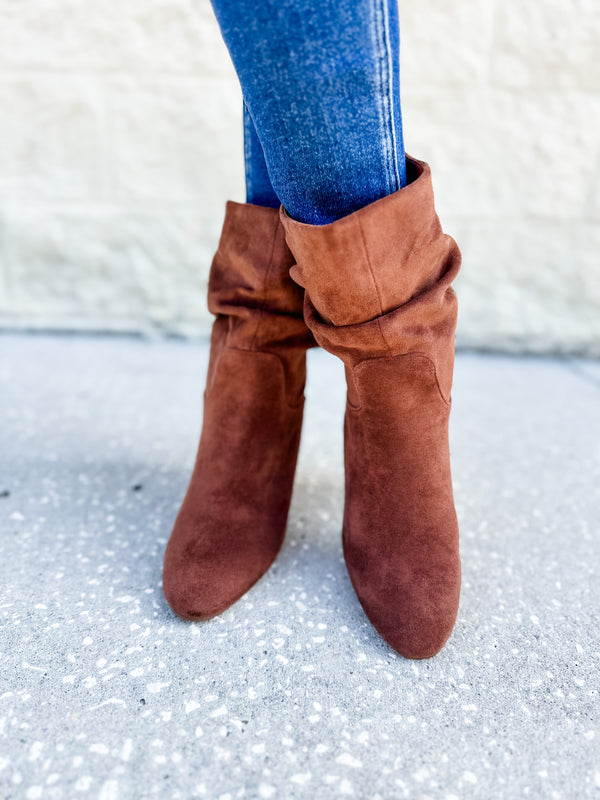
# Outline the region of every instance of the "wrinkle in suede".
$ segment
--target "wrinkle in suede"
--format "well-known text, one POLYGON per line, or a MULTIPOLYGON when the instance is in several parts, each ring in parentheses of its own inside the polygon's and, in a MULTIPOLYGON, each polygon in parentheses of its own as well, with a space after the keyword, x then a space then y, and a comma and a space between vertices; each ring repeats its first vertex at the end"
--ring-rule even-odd
POLYGON ((305 289, 304 316, 318 343, 344 361, 348 387, 344 434, 346 484, 343 533, 344 554, 352 584, 368 617, 388 643, 407 658, 427 658, 438 652, 451 634, 458 610, 461 574, 457 523, 452 490, 448 436, 457 303, 451 284, 460 267, 460 253, 454 240, 443 233, 435 211, 430 170, 425 163, 408 158, 410 185, 326 226, 310 226, 291 219, 282 208, 281 217, 296 262, 290 274, 305 289))
POLYGON ((276 209, 229 202, 220 241, 210 270, 208 307, 216 316, 211 336, 211 346, 204 399, 203 425, 192 477, 166 549, 163 570, 163 591, 174 612, 191 620, 211 618, 240 598, 268 569, 280 549, 285 531, 301 430, 306 348, 316 344, 302 317, 303 291, 288 277, 292 260, 276 209))

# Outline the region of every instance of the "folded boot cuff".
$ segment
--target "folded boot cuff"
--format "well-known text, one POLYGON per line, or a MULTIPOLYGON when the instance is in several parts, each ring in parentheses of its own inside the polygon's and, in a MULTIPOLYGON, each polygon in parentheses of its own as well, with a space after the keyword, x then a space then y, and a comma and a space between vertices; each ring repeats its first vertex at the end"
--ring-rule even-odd
POLYGON ((407 186, 327 225, 311 225, 293 220, 282 207, 280 213, 287 241, 296 262, 290 273, 293 279, 306 290, 321 319, 334 325, 352 325, 376 318, 406 303, 416 295, 432 287, 447 270, 446 260, 452 240, 443 233, 435 209, 430 169, 426 163, 408 157, 407 162, 409 182, 407 186))

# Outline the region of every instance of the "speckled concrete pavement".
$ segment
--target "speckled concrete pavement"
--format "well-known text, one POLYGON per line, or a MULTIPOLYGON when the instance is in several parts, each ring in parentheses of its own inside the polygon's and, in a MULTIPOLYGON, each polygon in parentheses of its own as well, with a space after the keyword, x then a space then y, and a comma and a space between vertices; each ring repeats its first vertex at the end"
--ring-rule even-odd
POLYGON ((600 797, 600 521, 600 366, 594 362, 522 359, 464 354, 457 361, 452 429, 455 489, 462 534, 463 586, 458 625, 443 652, 429 661, 411 662, 395 654, 372 629, 353 594, 341 555, 343 374, 338 363, 324 352, 311 353, 306 423, 287 541, 272 570, 238 604, 217 619, 200 624, 182 622, 169 610, 161 591, 162 554, 193 462, 199 428, 207 345, 121 338, 81 338, 7 335, 0 337, 0 799, 275 798, 317 800, 347 796, 372 800, 439 798, 532 798, 576 800, 600 797))

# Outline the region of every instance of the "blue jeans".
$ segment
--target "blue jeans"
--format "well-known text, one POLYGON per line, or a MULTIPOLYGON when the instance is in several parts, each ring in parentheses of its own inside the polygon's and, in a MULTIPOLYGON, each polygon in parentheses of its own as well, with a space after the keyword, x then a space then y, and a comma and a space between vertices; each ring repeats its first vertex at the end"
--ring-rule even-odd
POLYGON ((277 207, 282 204, 294 219, 313 224, 325 225, 407 185, 399 93, 399 26, 396 0, 212 0, 212 4, 241 85, 244 101, 244 129, 247 195, 248 203, 277 207))

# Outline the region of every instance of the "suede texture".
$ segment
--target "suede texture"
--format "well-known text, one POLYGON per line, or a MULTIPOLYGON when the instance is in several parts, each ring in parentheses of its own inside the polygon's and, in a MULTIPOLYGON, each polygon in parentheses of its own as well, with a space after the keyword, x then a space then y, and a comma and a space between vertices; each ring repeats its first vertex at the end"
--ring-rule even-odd
POLYGON ((295 221, 281 208, 280 214, 296 263, 290 274, 305 291, 305 318, 318 343, 344 361, 348 388, 344 430, 346 484, 343 535, 344 554, 351 581, 366 614, 385 640, 400 654, 413 659, 432 657, 444 646, 454 626, 459 604, 461 572, 457 518, 453 500, 448 439, 457 303, 451 284, 460 267, 460 252, 454 240, 443 233, 435 210, 430 170, 426 163, 408 158, 408 186, 328 225, 315 227, 295 221))
POLYGON ((204 402, 203 425, 193 473, 164 555, 163 592, 174 612, 189 620, 203 620, 220 613, 242 596, 269 568, 283 543, 292 490, 302 422, 307 348, 316 344, 303 319, 303 290, 289 278, 289 269, 293 262, 276 209, 228 202, 220 241, 209 275, 208 307, 217 316, 213 326, 204 402))

